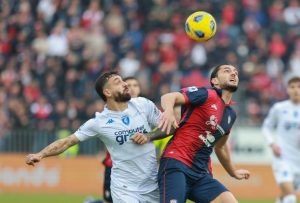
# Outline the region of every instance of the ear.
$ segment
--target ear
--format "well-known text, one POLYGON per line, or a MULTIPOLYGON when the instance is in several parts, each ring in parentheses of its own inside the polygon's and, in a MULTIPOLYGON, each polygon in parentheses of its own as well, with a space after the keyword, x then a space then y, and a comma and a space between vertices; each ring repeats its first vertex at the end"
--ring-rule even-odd
POLYGON ((217 78, 213 78, 211 81, 214 85, 215 87, 215 85, 219 85, 219 82, 217 78))
POLYGON ((105 88, 103 91, 104 95, 108 98, 111 97, 112 93, 111 92, 108 88, 105 88))

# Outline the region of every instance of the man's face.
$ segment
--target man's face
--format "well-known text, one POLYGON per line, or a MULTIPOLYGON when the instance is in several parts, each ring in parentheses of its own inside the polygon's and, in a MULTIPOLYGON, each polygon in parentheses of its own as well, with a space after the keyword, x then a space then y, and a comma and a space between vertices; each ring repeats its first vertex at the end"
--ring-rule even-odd
POLYGON ((131 98, 131 94, 130 96, 129 89, 127 83, 125 83, 119 75, 115 75, 110 78, 109 79, 104 90, 107 98, 112 98, 117 102, 126 102, 130 100, 131 98))
POLYGON ((217 74, 217 77, 213 79, 214 81, 214 85, 219 88, 230 91, 231 92, 235 92, 238 88, 239 79, 238 76, 238 72, 236 68, 234 66, 230 65, 222 65, 217 74))
POLYGON ((127 79, 129 80, 124 81, 128 84, 129 92, 132 98, 138 97, 139 96, 141 91, 140 88, 139 82, 135 79, 127 79))
POLYGON ((296 103, 300 103, 300 82, 293 82, 289 84, 287 90, 287 92, 291 100, 296 103))

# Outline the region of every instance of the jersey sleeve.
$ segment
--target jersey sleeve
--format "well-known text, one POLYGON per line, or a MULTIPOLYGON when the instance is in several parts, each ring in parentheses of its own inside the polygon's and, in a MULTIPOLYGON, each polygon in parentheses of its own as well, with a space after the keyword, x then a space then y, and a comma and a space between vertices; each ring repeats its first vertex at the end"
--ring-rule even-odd
POLYGON ((186 105, 190 105, 197 106, 201 105, 207 100, 208 96, 208 92, 206 88, 202 87, 203 88, 198 88, 194 86, 190 86, 192 87, 183 88, 181 91, 181 92, 184 96, 185 97, 185 101, 186 105))
POLYGON ((99 133, 96 130, 95 119, 91 119, 87 121, 82 125, 81 125, 79 129, 74 133, 77 138, 81 141, 87 140, 88 139, 97 135, 99 133))
POLYGON ((262 131, 264 136, 266 140, 269 145, 274 142, 273 133, 274 130, 277 124, 278 118, 278 112, 276 106, 276 105, 272 107, 269 112, 263 123, 262 127, 262 131))
POLYGON ((232 127, 234 124, 237 118, 237 115, 235 111, 231 108, 230 107, 231 112, 230 116, 231 114, 231 122, 230 120, 231 125, 230 130, 229 128, 228 132, 225 133, 229 135, 231 133, 232 127))

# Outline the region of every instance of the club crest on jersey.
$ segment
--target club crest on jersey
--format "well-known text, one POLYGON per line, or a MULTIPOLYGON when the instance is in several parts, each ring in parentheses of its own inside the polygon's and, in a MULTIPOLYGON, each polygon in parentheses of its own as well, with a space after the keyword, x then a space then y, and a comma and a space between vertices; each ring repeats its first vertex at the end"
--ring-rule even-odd
POLYGON ((126 125, 129 125, 130 122, 130 118, 126 115, 121 118, 122 122, 126 125))
POLYGON ((296 110, 293 115, 294 115, 295 118, 299 117, 298 116, 298 112, 296 110))

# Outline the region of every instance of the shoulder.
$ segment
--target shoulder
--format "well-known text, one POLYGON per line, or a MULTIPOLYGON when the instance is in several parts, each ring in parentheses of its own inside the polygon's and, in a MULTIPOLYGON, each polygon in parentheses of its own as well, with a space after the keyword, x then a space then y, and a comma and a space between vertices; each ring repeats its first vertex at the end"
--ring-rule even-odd
POLYGON ((193 86, 189 86, 191 87, 186 87, 181 89, 182 94, 183 93, 185 93, 190 92, 188 93, 197 92, 201 92, 206 93, 208 92, 208 88, 206 87, 201 87, 193 86))
POLYGON ((105 109, 101 112, 96 112, 93 118, 90 119, 91 122, 92 120, 92 122, 100 124, 104 121, 109 119, 109 117, 110 119, 112 115, 107 111, 105 109))
POLYGON ((135 97, 137 98, 133 98, 128 102, 131 104, 135 106, 143 106, 148 105, 152 103, 153 103, 153 102, 146 98, 142 97, 135 97))
POLYGON ((288 100, 283 100, 285 101, 278 102, 274 104, 271 108, 276 110, 285 109, 289 107, 290 105, 291 107, 291 102, 288 100))

